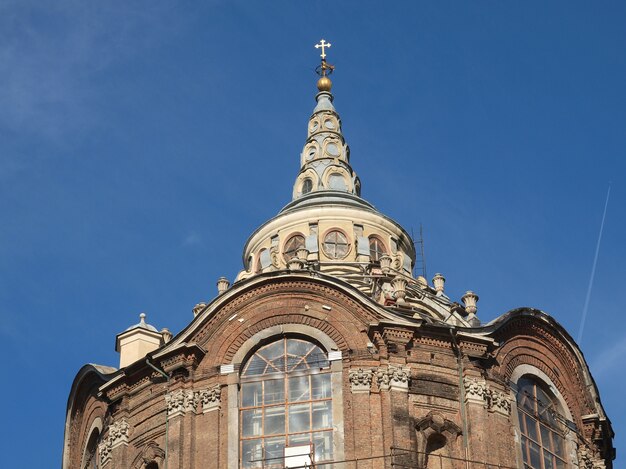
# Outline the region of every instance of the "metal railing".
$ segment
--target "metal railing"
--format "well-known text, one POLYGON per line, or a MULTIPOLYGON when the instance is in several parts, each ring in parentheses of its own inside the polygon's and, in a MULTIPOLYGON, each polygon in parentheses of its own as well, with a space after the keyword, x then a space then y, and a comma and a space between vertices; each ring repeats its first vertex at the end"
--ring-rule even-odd
MULTIPOLYGON (((315 462, 310 465, 296 466, 290 466, 289 469, 377 469, 387 467, 402 469, 520 469, 520 467, 493 462, 483 461, 457 457, 434 453, 422 452, 396 447, 391 447, 391 452, 387 454, 357 458, 319 462, 315 462)), ((274 461, 264 460, 266 461, 256 461, 264 463, 254 468, 285 468, 284 464, 274 461)))

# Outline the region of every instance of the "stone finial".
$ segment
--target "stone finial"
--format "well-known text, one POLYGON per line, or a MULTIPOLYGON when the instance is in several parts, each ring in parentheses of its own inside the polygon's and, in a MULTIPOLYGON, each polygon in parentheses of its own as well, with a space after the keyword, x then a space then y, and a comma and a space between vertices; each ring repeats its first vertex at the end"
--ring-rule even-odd
POLYGON ((218 292, 219 295, 223 294, 229 287, 230 283, 228 279, 224 277, 220 277, 217 282, 217 286, 218 292))
POLYGON ((170 332, 168 328, 162 328, 162 330, 160 332, 163 337, 163 340, 164 344, 168 343, 173 338, 173 334, 170 332))
POLYGON ((394 290, 394 295, 397 304, 406 304, 405 296, 406 298, 406 290, 407 282, 406 278, 400 276, 396 276, 392 281, 392 286, 394 290))
POLYGON ((439 295, 443 294, 444 290, 445 278, 442 274, 438 273, 436 273, 432 280, 435 289, 437 293, 437 295, 439 295))
POLYGON ((465 306, 465 309, 468 314, 476 314, 477 310, 477 302, 480 298, 472 291, 467 291, 463 297, 461 298, 465 306))
POLYGON ((428 286, 426 278, 423 276, 419 275, 416 279, 416 281, 420 289, 424 289, 428 286))
POLYGON ((206 307, 206 303, 202 302, 200 302, 196 304, 192 309, 194 316, 194 317, 198 315, 201 310, 205 307, 206 307))

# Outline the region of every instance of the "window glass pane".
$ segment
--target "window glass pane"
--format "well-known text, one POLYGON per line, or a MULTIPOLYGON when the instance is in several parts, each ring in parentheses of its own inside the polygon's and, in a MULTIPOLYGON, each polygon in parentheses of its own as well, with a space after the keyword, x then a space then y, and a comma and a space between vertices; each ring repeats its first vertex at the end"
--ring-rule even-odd
POLYGON ((319 349, 317 349, 310 354, 306 358, 308 365, 311 369, 323 369, 329 367, 328 362, 326 354, 319 349))
POLYGON ((265 407, 265 419, 264 423, 265 427, 264 431, 264 435, 281 434, 285 434, 285 407, 283 406, 265 407))
POLYGON ((295 432, 310 431, 310 404, 300 404, 298 405, 293 405, 289 406, 289 432, 291 433, 295 432))
POLYGON ((256 436, 260 436, 262 433, 262 409, 254 409, 252 410, 245 410, 241 412, 242 418, 242 435, 245 437, 256 436))
POLYGON ((254 383, 245 383, 241 385, 241 390, 242 400, 241 398, 242 407, 250 407, 257 406, 261 405, 262 401, 262 382, 256 382, 254 383))
POLYGON ((554 433, 552 433, 553 448, 553 452, 557 455, 561 457, 564 457, 565 453, 564 452, 564 441, 563 437, 558 434, 554 433))
POLYGON ((555 464, 557 469, 566 469, 567 466, 566 465, 564 461, 560 459, 555 457, 554 460, 555 460, 555 464))
POLYGON ((294 401, 303 401, 310 400, 309 380, 309 376, 301 376, 297 377, 289 378, 289 400, 293 402, 294 401))
POLYGON ((269 438, 265 440, 265 462, 266 467, 284 467, 283 460, 284 462, 284 457, 285 437, 275 437, 273 438, 269 438))
POLYGON ((523 460, 525 464, 525 465, 529 463, 528 446, 528 442, 526 438, 524 437, 522 437, 522 448, 523 460))
POLYGON ((307 433, 305 434, 293 435, 289 436, 289 446, 299 446, 306 445, 310 444, 310 435, 311 434, 307 433))
POLYGON ((544 463, 545 469, 552 469, 554 468, 554 464, 553 459, 554 459, 553 455, 546 450, 544 449, 543 454, 544 452, 544 463))
POLYGON ((268 380, 264 382, 264 404, 273 404, 280 403, 284 402, 284 382, 283 378, 278 380, 268 380))
POLYGON ((311 343, 296 339, 287 339, 287 354, 299 357, 303 356, 310 352, 315 346, 311 343))
POLYGON ((536 420, 525 414, 524 415, 524 416, 526 424, 527 436, 531 439, 538 442, 538 438, 536 426, 536 420))
POLYGON ((332 418, 331 401, 312 402, 312 427, 314 430, 321 429, 332 428, 332 418))
POLYGON ((332 432, 318 432, 313 434, 313 440, 315 456, 315 462, 332 460, 333 456, 332 439, 332 432))
POLYGON ((284 355, 284 346, 283 341, 279 341, 264 347, 260 349, 257 353, 270 362, 284 355))
POLYGON ((552 447, 550 437, 550 433, 551 433, 549 429, 543 425, 540 425, 541 439, 541 445, 545 448, 552 450, 552 447))
POLYGON ((246 366, 242 376, 251 376, 260 375, 264 374, 268 365, 266 361, 255 355, 251 359, 246 366))
POLYGON ((262 446, 260 438, 255 440, 244 440, 242 443, 242 453, 241 457, 242 463, 242 467, 246 469, 251 468, 260 468, 262 463, 262 446))
POLYGON ((541 453, 538 445, 533 442, 529 440, 528 442, 530 457, 530 467, 537 469, 542 469, 540 463, 541 453))
POLYGON ((312 393, 312 399, 322 399, 331 397, 331 377, 330 373, 319 374, 311 375, 312 393))
POLYGON ((311 192, 313 185, 311 179, 308 179, 308 178, 304 180, 302 188, 302 193, 305 194, 311 192))

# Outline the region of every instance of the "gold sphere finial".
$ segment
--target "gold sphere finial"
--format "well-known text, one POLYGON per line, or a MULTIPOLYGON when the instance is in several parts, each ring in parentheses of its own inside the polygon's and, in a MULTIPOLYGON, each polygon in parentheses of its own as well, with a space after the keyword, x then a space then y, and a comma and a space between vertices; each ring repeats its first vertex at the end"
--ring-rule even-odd
POLYGON ((326 76, 321 76, 317 83, 317 87, 320 92, 330 92, 331 90, 332 85, 332 81, 326 76))

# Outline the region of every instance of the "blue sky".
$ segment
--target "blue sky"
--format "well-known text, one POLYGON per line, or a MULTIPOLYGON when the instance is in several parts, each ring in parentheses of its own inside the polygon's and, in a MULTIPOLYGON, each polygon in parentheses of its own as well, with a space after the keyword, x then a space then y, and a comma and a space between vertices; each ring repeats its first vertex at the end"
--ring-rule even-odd
POLYGON ((178 332, 191 320, 193 304, 214 297, 217 277, 234 278, 241 267, 241 252, 248 235, 289 201, 314 97, 318 57, 313 45, 322 37, 333 43, 328 59, 337 66, 333 90, 355 169, 363 181, 363 196, 416 234, 423 223, 428 273, 443 272, 448 294, 457 300, 469 288, 480 294, 479 317, 485 322, 518 306, 534 306, 551 314, 575 336, 578 332, 608 185, 612 188, 582 346, 617 434, 614 446, 624 447, 626 330, 622 310, 626 257, 625 181, 626 115, 626 4, 622 2, 385 2, 354 1, 336 2, 113 2, 0 0, 0 336, 3 377, 10 385, 0 387, 6 425, 0 430, 5 466, 16 468, 60 464, 66 400, 74 374, 85 362, 118 365, 113 339, 145 311, 151 324, 178 332))

